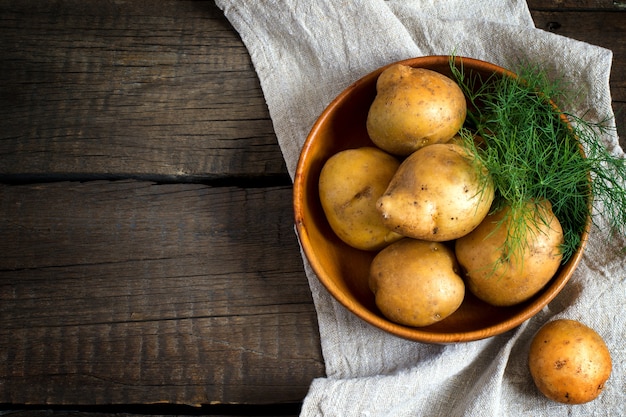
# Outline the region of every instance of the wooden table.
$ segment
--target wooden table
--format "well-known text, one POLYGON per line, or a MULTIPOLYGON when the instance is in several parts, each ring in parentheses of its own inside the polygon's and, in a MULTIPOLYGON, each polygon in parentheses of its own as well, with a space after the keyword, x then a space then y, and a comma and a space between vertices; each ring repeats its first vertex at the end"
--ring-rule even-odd
MULTIPOLYGON (((325 376, 316 318, 293 227, 291 201, 291 186, 254 69, 241 39, 212 1, 52 1, 0 0, 0 402, 2 409, 30 415, 62 410, 131 413, 296 414, 313 378, 325 376)), ((622 1, 528 1, 537 27, 610 48, 614 51, 611 85, 619 130, 626 133, 626 3, 622 1)))

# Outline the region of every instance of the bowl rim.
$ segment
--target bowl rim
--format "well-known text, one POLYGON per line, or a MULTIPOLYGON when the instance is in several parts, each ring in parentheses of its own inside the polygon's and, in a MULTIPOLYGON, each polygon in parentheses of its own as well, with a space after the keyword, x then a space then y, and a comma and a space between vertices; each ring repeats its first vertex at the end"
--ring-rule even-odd
POLYGON ((349 97, 351 92, 362 84, 371 82, 385 69, 397 63, 417 67, 427 65, 439 65, 447 63, 452 59, 463 65, 469 64, 476 68, 517 78, 514 72, 489 62, 469 57, 442 55, 431 55, 405 59, 389 63, 372 71, 352 83, 334 98, 317 118, 308 135, 301 150, 294 179, 293 198, 294 220, 301 247, 316 277, 334 299, 353 314, 373 326, 396 336, 413 341, 426 343, 443 344, 475 341, 499 335, 517 327, 534 316, 559 294, 569 280, 583 257, 591 225, 591 217, 588 217, 586 225, 582 233, 580 246, 568 262, 559 268, 558 277, 554 276, 539 294, 535 296, 521 312, 504 321, 477 329, 468 331, 443 333, 429 332, 427 328, 411 327, 395 323, 366 309, 359 306, 342 295, 340 289, 326 273, 321 263, 315 255, 304 218, 304 203, 305 163, 312 151, 313 139, 334 111, 349 97))

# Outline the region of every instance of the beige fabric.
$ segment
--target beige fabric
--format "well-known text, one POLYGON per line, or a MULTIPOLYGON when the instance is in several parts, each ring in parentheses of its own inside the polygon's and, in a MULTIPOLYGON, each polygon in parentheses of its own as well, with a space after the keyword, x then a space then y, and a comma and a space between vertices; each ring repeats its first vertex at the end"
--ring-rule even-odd
MULTIPOLYGON (((409 342, 386 334, 357 319, 331 298, 318 281, 304 257, 303 261, 317 311, 327 377, 314 380, 303 405, 302 416, 617 416, 626 413, 625 345, 622 338, 626 330, 626 257, 618 251, 626 242, 606 242, 603 233, 594 229, 582 263, 566 289, 536 317, 504 335, 476 342, 443 346, 409 342), (604 393, 595 402, 577 406, 560 405, 547 400, 536 391, 527 368, 527 353, 531 338, 543 323, 558 316, 579 320, 597 330, 605 339, 613 355, 613 374, 604 393)), ((612 57, 611 51, 535 29, 526 2, 518 0, 357 0, 353 1, 323 0, 302 1, 290 0, 216 0, 246 44, 259 77, 278 139, 290 174, 293 178, 300 150, 312 125, 325 106, 349 84, 376 68, 394 61, 416 56, 453 53, 489 61, 512 69, 517 62, 529 61, 541 64, 553 74, 561 74, 578 86, 585 95, 576 108, 565 109, 580 114, 590 109, 589 117, 599 119, 612 114, 608 81, 612 57)), ((608 147, 621 154, 617 136, 614 132, 604 138, 608 147)))

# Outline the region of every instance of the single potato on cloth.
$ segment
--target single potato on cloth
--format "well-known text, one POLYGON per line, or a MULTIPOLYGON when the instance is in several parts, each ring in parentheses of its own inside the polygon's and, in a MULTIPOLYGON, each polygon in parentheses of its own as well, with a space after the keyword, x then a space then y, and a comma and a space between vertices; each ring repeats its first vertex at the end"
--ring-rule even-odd
POLYGON ((609 350, 601 336, 594 330, 578 321, 566 319, 558 319, 545 324, 537 333, 532 340, 529 352, 529 369, 536 386, 545 396, 554 401, 562 403, 579 404, 592 401, 599 396, 611 374, 612 362, 609 350))

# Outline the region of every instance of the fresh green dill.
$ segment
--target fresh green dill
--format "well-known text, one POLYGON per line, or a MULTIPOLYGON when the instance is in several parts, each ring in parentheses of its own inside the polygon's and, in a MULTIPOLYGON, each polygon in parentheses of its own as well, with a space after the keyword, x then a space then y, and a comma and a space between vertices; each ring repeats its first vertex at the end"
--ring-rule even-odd
POLYGON ((511 220, 506 247, 511 256, 525 243, 530 222, 537 217, 528 211, 533 205, 527 203, 548 200, 563 229, 564 241, 562 247, 563 263, 567 262, 580 246, 582 236, 594 212, 607 218, 614 232, 623 235, 626 230, 626 160, 611 153, 601 142, 601 137, 609 129, 607 121, 592 123, 581 117, 561 112, 553 102, 569 96, 562 80, 553 81, 537 66, 523 65, 511 76, 490 76, 482 80, 479 74, 465 73, 461 60, 451 59, 450 64, 453 76, 468 98, 468 109, 466 123, 459 133, 474 157, 486 167, 492 178, 496 193, 494 210, 510 205, 511 220))

